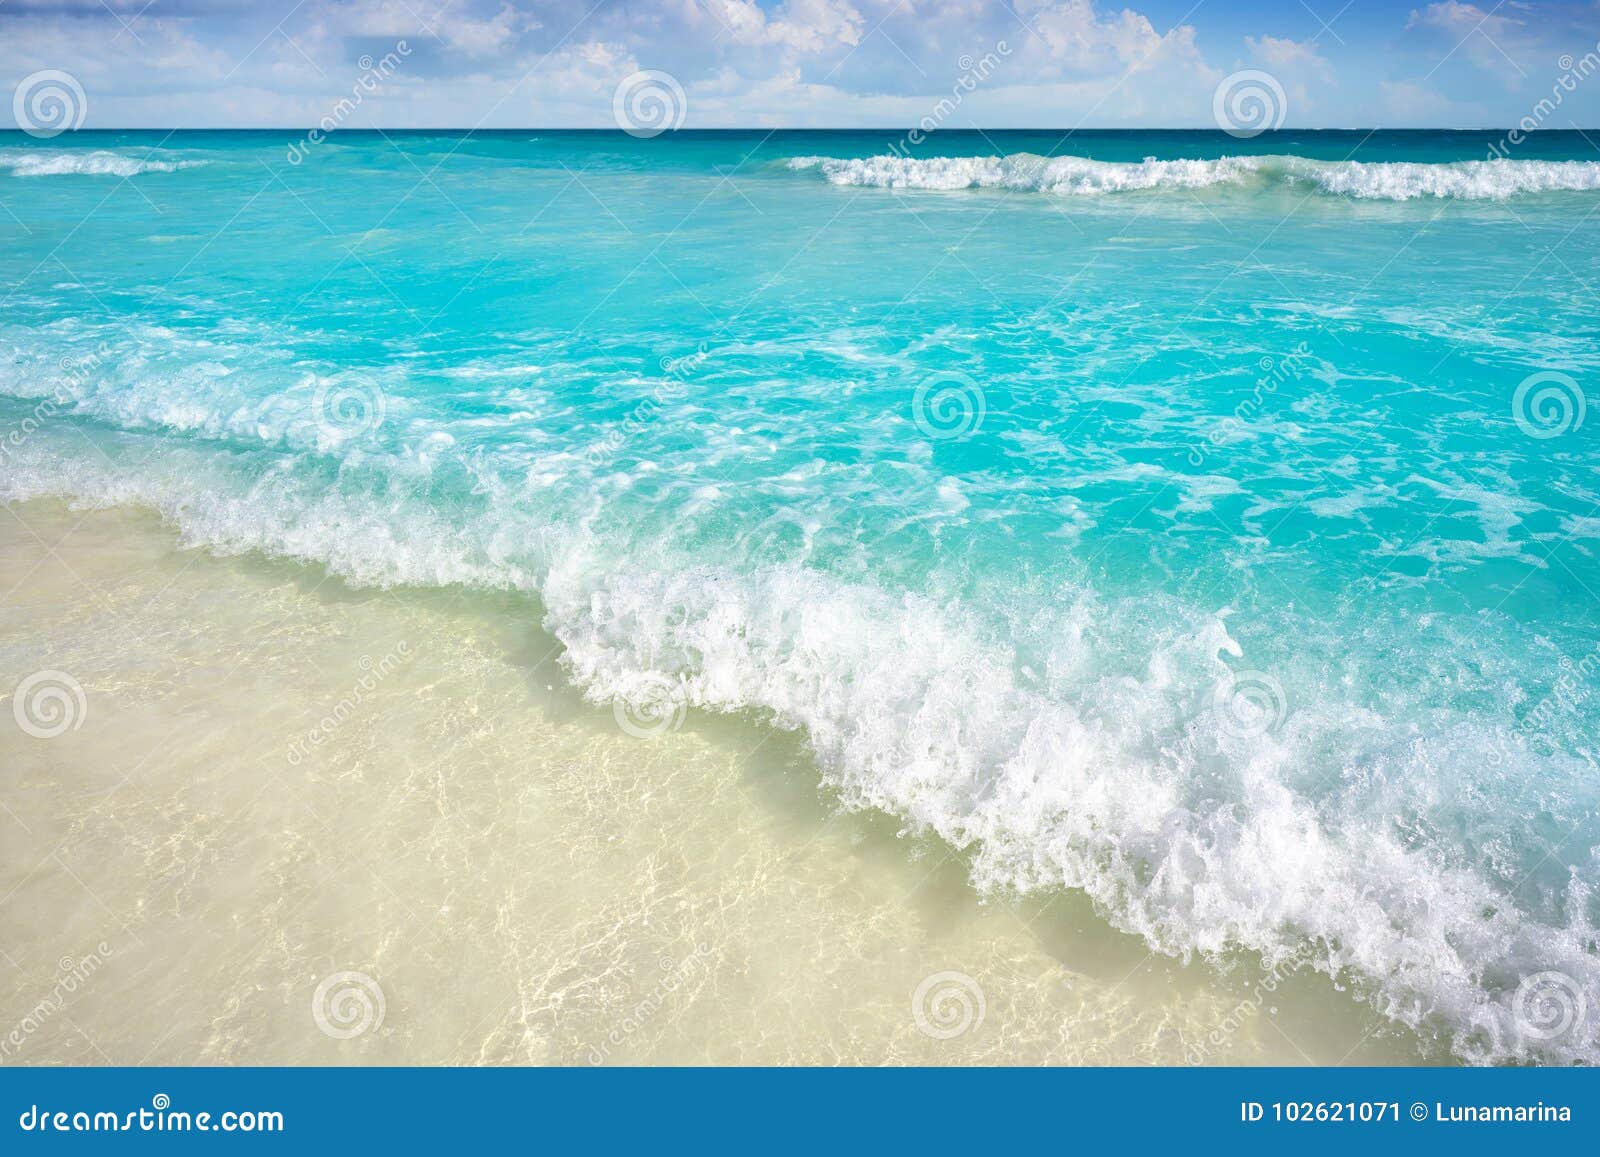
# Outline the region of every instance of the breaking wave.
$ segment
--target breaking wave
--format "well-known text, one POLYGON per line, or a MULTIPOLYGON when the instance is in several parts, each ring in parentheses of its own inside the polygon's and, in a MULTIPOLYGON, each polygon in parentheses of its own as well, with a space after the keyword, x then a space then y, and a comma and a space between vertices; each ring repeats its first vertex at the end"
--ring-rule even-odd
POLYGON ((798 157, 787 162, 790 170, 818 172, 834 185, 899 189, 950 190, 992 188, 1062 195, 1098 195, 1131 191, 1229 186, 1248 188, 1305 186, 1319 192, 1358 199, 1400 201, 1427 198, 1498 200, 1531 193, 1600 190, 1600 163, 1585 161, 1493 160, 1442 163, 1326 161, 1290 156, 1234 156, 1205 160, 1147 158, 1138 162, 1107 162, 1072 156, 1050 157, 1019 153, 1011 156, 910 158, 888 155, 859 158, 798 157))
POLYGON ((129 177, 149 172, 167 173, 204 164, 202 160, 166 159, 150 154, 135 156, 108 150, 12 149, 0 151, 0 169, 7 169, 16 177, 34 177, 68 175, 101 175, 129 177))
MULTIPOLYGON (((1534 752, 1500 712, 1386 710, 1352 696, 1349 686, 1313 661, 1270 677, 1238 670, 1241 652, 1223 613, 1166 596, 1117 596, 1085 587, 1038 596, 1016 591, 1030 630, 1052 641, 1048 654, 968 600, 836 576, 798 564, 691 564, 643 543, 608 540, 532 499, 509 464, 453 452, 451 438, 408 425, 407 445, 357 449, 303 419, 319 381, 296 381, 245 408, 201 370, 79 385, 53 398, 22 376, 0 374, 1 414, 29 436, 10 445, 0 500, 53 496, 156 508, 193 542, 226 552, 253 550, 319 563, 356 582, 518 589, 540 598, 573 678, 593 700, 628 699, 642 686, 668 679, 686 704, 717 712, 748 711, 808 735, 823 776, 851 806, 883 810, 967 853, 977 886, 995 892, 1081 888, 1115 925, 1176 956, 1252 951, 1273 967, 1311 967, 1350 985, 1386 1014, 1476 1062, 1600 1060, 1592 1025, 1554 1040, 1529 1032, 1518 979, 1556 969, 1586 993, 1600 989, 1589 886, 1575 876, 1535 910, 1514 904, 1466 850, 1504 818, 1503 804, 1470 802, 1426 839, 1396 819, 1438 813, 1437 785, 1471 783, 1497 751, 1496 780, 1513 800, 1532 792, 1583 794, 1588 767, 1580 758, 1534 752), (85 455, 62 423, 90 432, 102 452, 85 455)), ((1308 639, 1313 626, 1285 608, 1282 629, 1308 639)), ((1377 645, 1341 635, 1337 647, 1377 645)))

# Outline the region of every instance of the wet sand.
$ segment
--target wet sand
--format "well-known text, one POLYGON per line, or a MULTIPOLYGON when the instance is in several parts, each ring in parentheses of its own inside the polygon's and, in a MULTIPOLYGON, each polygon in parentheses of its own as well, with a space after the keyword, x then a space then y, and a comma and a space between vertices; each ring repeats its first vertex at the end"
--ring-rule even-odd
POLYGON ((322 571, 252 556, 224 559, 188 548, 149 512, 26 502, 0 513, 0 695, 0 1063, 147 1064, 972 1064, 1393 1063, 1419 1060, 1418 1046, 1319 976, 1264 977, 1258 964, 1175 963, 1109 927, 1077 896, 978 897, 960 854, 883 816, 844 812, 821 787, 802 738, 746 720, 691 714, 650 738, 570 688, 536 605, 525 597, 458 590, 356 590, 322 571))

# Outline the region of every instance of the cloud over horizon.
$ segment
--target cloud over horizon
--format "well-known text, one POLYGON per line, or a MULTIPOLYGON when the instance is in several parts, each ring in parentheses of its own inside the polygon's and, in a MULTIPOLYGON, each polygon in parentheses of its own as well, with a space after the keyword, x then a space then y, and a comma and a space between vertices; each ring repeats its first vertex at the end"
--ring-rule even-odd
MULTIPOLYGON (((11 92, 29 75, 55 69, 74 76, 87 95, 87 127, 301 127, 315 124, 359 88, 361 96, 340 120, 347 127, 615 127, 611 103, 621 81, 641 69, 669 73, 686 95, 685 127, 907 126, 956 89, 976 61, 997 61, 944 123, 951 127, 1212 126, 1212 96, 1223 77, 1246 68, 1270 73, 1287 93, 1287 127, 1477 127, 1515 124, 1577 61, 1600 51, 1600 2, 1504 3, 1487 9, 1455 0, 1419 5, 1373 0, 1315 0, 1291 7, 1257 0, 1215 8, 1150 0, 1135 7, 1090 0, 350 0, 151 0, 11 0, 0 7, 0 82, 11 92), (370 65, 388 55, 398 63, 375 78, 370 65)), ((1600 125, 1600 79, 1587 78, 1568 94, 1551 129, 1600 125)))

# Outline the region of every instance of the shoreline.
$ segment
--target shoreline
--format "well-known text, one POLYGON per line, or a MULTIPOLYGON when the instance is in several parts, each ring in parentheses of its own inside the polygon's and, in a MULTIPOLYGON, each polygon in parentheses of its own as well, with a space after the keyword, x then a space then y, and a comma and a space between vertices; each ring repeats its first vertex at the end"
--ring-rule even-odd
POLYGON ((802 738, 743 719, 690 713, 678 729, 641 739, 569 685, 531 598, 461 589, 357 589, 313 566, 185 548, 152 512, 126 508, 76 511, 53 499, 7 505, 0 557, 21 581, 6 602, 0 681, 7 694, 41 670, 69 673, 84 695, 63 733, 44 739, 8 726, 0 747, 18 774, 8 793, 0 877, 4 1025, 36 1022, 0 1063, 436 1063, 1379 1064, 1442 1060, 1319 976, 1263 977, 1259 966, 1178 965, 1107 926, 1078 895, 980 899, 968 884, 965 858, 882 815, 844 812, 825 793, 802 738), (67 961, 73 990, 46 1003, 67 961))

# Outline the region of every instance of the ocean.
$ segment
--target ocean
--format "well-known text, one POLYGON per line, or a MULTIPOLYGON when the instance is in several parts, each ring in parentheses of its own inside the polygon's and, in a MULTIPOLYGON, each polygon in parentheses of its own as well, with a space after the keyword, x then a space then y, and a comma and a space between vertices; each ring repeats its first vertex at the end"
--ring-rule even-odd
POLYGON ((816 794, 953 851, 976 898, 1074 897, 1157 956, 1224 971, 1234 962, 1323 976, 1386 1023, 1465 1063, 1593 1063, 1600 1058, 1600 710, 1600 418, 1585 413, 1600 384, 1600 152, 1583 134, 1439 132, 939 132, 917 146, 895 131, 620 133, 533 130, 489 133, 80 132, 46 141, 0 134, 0 497, 153 510, 191 546, 329 571, 357 590, 511 592, 559 646, 562 678, 641 743, 712 715, 796 737, 816 794))

